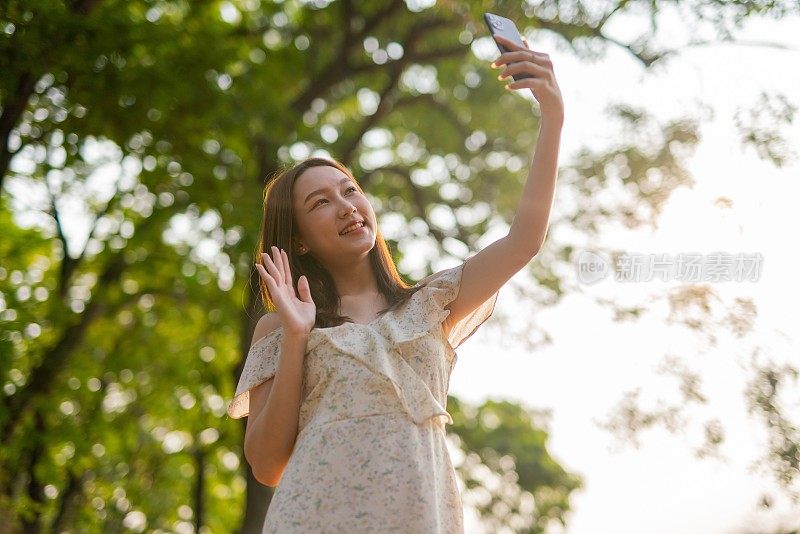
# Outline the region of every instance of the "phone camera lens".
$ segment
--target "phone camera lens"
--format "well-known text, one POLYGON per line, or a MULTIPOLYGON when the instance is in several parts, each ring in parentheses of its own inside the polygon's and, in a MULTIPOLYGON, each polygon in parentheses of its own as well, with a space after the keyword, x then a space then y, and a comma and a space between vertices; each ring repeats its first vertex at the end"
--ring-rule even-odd
POLYGON ((492 22, 492 24, 495 28, 500 29, 504 28, 503 27, 503 24, 501 20, 495 19, 492 22))

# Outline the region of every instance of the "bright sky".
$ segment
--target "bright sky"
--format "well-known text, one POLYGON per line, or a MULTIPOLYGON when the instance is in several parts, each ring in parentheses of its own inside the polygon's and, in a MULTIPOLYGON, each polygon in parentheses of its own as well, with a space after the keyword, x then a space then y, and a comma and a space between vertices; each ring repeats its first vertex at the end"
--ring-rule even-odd
MULTIPOLYGON (((758 310, 757 334, 742 341, 720 329, 718 345, 703 353, 704 341, 683 328, 664 324, 669 309, 663 297, 649 305, 649 316, 635 323, 617 323, 587 295, 571 295, 555 309, 538 310, 530 304, 513 303, 510 289, 501 290, 497 311, 510 314, 530 313, 554 337, 553 345, 536 352, 497 346, 490 321, 459 349, 459 361, 452 376, 450 394, 478 404, 488 398, 517 400, 533 408, 552 409, 549 450, 566 469, 584 476, 585 488, 573 494, 568 533, 735 533, 747 528, 800 527, 785 501, 772 513, 757 512, 759 492, 774 489, 768 477, 750 472, 750 467, 765 450, 763 425, 747 415, 742 394, 751 350, 758 345, 777 361, 798 353, 797 320, 790 298, 800 295, 800 278, 794 274, 800 258, 796 244, 787 246, 792 231, 800 227, 800 163, 779 169, 757 157, 752 148, 742 149, 732 118, 737 108, 750 109, 761 91, 784 93, 796 106, 800 80, 800 54, 800 19, 751 21, 736 35, 746 41, 783 43, 789 50, 749 45, 718 45, 689 48, 656 73, 647 73, 625 52, 612 46, 607 57, 594 65, 578 61, 568 53, 554 48, 554 41, 542 34, 527 36, 533 48, 550 52, 565 100, 566 118, 560 162, 566 166, 581 146, 599 148, 620 138, 619 133, 602 112, 609 102, 623 102, 644 107, 661 120, 702 114, 698 102, 714 108, 714 120, 702 123, 702 141, 688 164, 697 186, 676 190, 660 218, 657 232, 632 232, 609 228, 602 237, 601 245, 630 252, 657 253, 698 252, 761 253, 764 258, 759 282, 712 283, 725 304, 736 296, 753 297, 758 310), (676 354, 704 379, 702 388, 711 404, 686 412, 691 419, 684 435, 672 435, 660 427, 640 434, 641 449, 614 447, 618 442, 598 425, 627 391, 641 387, 647 408, 657 399, 676 400, 677 380, 656 371, 666 354, 676 354), (724 460, 694 458, 693 449, 702 443, 701 423, 716 416, 722 421, 727 437, 720 450, 724 460), (713 201, 722 196, 732 199, 732 209, 722 209, 713 201)), ((597 284, 581 286, 587 294, 645 304, 651 295, 661 295, 676 283, 618 282, 610 278, 597 284)), ((686 41, 683 22, 672 16, 662 18, 663 34, 676 40, 658 41, 674 47, 686 41)), ((644 32, 644 21, 627 18, 615 27, 610 35, 623 40, 644 32)), ((800 128, 796 125, 789 132, 794 147, 800 147, 800 128)), ((467 513, 468 532, 481 532, 467 513)), ((550 234, 548 240, 554 248, 559 235, 550 234)), ((523 284, 526 275, 514 278, 523 284)))

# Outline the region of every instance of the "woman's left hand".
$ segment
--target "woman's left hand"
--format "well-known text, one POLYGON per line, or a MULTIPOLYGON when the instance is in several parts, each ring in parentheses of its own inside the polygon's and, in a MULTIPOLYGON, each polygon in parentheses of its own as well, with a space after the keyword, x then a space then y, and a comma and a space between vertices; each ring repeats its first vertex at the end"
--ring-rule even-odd
POLYGON ((530 74, 534 78, 525 78, 518 81, 513 81, 505 87, 510 90, 526 88, 530 89, 540 106, 542 118, 548 118, 563 121, 564 113, 563 99, 553 70, 553 66, 548 54, 531 50, 526 39, 522 36, 525 46, 524 48, 500 35, 494 35, 495 40, 509 51, 504 53, 492 64, 493 68, 505 67, 497 79, 503 79, 512 75, 521 73, 530 74))

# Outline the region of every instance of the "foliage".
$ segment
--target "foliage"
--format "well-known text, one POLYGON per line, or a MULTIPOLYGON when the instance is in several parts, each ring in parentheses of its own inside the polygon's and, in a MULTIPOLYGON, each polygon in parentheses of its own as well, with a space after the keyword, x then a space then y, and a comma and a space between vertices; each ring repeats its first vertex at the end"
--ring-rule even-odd
MULTIPOLYGON (((512 221, 535 139, 536 113, 527 100, 503 92, 488 64, 494 46, 483 39, 482 12, 500 7, 489 1, 447 2, 430 10, 399 1, 360 3, 152 0, 10 0, 0 4, 0 237, 0 376, 4 392, 0 406, 0 522, 31 531, 167 530, 228 531, 240 523, 245 494, 263 494, 241 458, 242 423, 223 418, 258 314, 252 263, 265 180, 281 166, 319 150, 345 162, 371 195, 379 216, 403 221, 389 241, 399 260, 408 243, 427 243, 432 251, 424 268, 408 274, 418 279, 431 272, 435 258, 464 258, 490 226, 512 221)), ((582 152, 563 172, 564 185, 577 193, 578 210, 555 222, 591 235, 620 213, 634 226, 648 221, 676 187, 690 183, 680 159, 697 140, 696 126, 689 118, 659 126, 642 111, 621 106, 607 111, 625 123, 629 138, 605 153, 582 152), (630 193, 613 206, 597 206, 591 196, 614 186, 619 175, 630 193), (657 191, 646 189, 653 168, 664 178, 657 191), (645 143, 645 129, 661 133, 645 143)), ((546 453, 546 432, 523 409, 507 403, 488 403, 473 413, 451 398, 458 420, 452 433, 490 469, 509 472, 508 459, 513 457, 519 499, 510 507, 525 510, 524 491, 535 496, 535 517, 522 518, 532 531, 542 531, 548 520, 564 521, 570 492, 581 485, 546 453), (501 420, 494 430, 472 424, 488 416, 501 420)), ((608 45, 621 46, 646 68, 669 55, 638 43, 617 43, 603 36, 603 25, 629 2, 621 1, 600 19, 576 3, 543 2, 524 9, 509 5, 507 13, 529 29, 555 32, 580 56, 592 58, 608 45)), ((530 269, 554 302, 570 289, 559 274, 571 257, 567 248, 543 255, 530 269)), ((732 21, 752 15, 753 3, 735 1, 728 6, 679 2, 727 34, 732 21)), ((262 520, 267 498, 246 500, 245 528, 262 520)), ((495 506, 480 508, 486 522, 496 526, 520 519, 495 506)), ((761 11, 786 11, 792 6, 772 3, 761 11)), ((644 3, 656 14, 661 2, 644 3)))

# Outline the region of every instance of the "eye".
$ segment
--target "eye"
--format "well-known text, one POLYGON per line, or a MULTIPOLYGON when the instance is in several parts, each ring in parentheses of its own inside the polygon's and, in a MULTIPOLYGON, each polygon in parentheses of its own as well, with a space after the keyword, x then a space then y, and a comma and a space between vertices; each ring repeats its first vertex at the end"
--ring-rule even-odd
MULTIPOLYGON (((326 199, 319 199, 318 201, 313 204, 312 209, 316 207, 321 202, 326 201, 326 199)), ((358 189, 353 186, 350 186, 346 191, 348 192, 352 190, 355 191, 358 189)))

